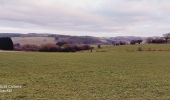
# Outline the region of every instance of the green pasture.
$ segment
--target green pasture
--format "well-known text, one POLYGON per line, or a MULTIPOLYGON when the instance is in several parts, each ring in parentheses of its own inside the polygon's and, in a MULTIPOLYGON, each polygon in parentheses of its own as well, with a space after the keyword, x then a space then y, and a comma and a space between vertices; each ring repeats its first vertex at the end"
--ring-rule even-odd
POLYGON ((104 46, 100 49, 95 48, 92 53, 90 51, 86 51, 73 53, 56 53, 34 52, 0 52, 0 85, 19 85, 23 88, 15 88, 12 92, 0 93, 0 100, 169 100, 170 98, 170 45, 166 44, 164 45, 141 45, 113 46, 104 46))

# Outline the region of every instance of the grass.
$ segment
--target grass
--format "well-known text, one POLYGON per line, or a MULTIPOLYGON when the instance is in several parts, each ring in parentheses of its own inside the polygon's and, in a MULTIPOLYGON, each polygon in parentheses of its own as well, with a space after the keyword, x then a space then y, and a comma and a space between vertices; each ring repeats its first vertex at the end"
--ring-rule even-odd
POLYGON ((163 51, 170 49, 170 45, 138 45, 134 46, 105 46, 100 49, 95 49, 93 53, 87 51, 83 52, 71 53, 49 53, 27 52, 0 52, 0 85, 21 85, 24 86, 20 89, 14 89, 12 93, 0 93, 0 100, 147 100, 168 100, 170 97, 170 56, 170 51, 163 51), (137 51, 138 47, 145 49, 151 48, 155 50, 160 50, 155 52, 143 51, 137 51))

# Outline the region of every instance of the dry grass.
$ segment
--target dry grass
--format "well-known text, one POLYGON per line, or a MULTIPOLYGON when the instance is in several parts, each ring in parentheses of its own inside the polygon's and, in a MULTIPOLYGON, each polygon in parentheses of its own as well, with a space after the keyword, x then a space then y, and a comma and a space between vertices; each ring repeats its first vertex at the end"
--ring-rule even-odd
POLYGON ((33 45, 38 45, 39 46, 45 44, 55 44, 56 43, 55 38, 51 37, 13 37, 12 39, 14 43, 15 44, 19 43, 20 45, 24 45, 28 44, 33 45))

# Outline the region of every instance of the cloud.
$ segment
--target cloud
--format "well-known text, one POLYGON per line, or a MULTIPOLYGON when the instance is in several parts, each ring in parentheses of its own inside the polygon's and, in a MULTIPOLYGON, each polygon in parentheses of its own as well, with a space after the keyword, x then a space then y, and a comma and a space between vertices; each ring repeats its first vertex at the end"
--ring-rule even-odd
POLYGON ((169 13, 170 13, 169 6, 170 1, 166 0, 107 0, 40 0, 13 0, 9 1, 5 0, 0 0, 0 32, 25 32, 23 33, 32 32, 39 32, 63 34, 78 35, 87 35, 104 36, 127 35, 134 35, 145 36, 160 35, 169 31, 170 23, 169 25, 170 20, 169 13))

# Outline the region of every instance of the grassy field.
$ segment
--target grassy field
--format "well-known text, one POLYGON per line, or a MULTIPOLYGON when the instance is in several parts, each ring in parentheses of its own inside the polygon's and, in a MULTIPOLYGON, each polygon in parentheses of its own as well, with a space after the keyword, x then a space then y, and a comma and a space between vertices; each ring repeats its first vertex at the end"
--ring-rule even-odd
POLYGON ((18 89, 13 89, 13 92, 9 93, 0 93, 0 100, 168 100, 170 97, 170 45, 139 45, 135 46, 105 46, 101 49, 97 49, 90 53, 89 51, 73 53, 49 53, 27 52, 0 52, 0 85, 22 85, 22 88, 18 89), (142 51, 137 51, 139 47, 142 47, 142 51))
POLYGON ((39 46, 45 44, 56 44, 55 38, 51 37, 13 37, 12 40, 14 44, 20 43, 18 44, 23 45, 28 45, 26 44, 34 45, 38 45, 39 46))

